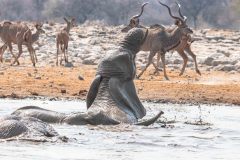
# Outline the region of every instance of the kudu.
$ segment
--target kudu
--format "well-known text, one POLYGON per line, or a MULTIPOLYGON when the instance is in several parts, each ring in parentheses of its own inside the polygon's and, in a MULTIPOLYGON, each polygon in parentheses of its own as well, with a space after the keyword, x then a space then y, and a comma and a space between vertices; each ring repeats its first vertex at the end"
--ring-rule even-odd
MULTIPOLYGON (((24 40, 23 45, 28 45, 28 43, 34 44, 33 43, 39 40, 40 33, 41 34, 45 33, 45 32, 42 28, 43 24, 41 23, 37 23, 35 24, 36 32, 32 34, 28 34, 28 36, 32 36, 31 37, 24 37, 26 38, 24 39, 28 41, 25 41, 24 40)), ((34 59, 35 63, 37 62, 37 57, 35 53, 35 50, 32 50, 33 56, 32 54, 31 59, 34 59)), ((5 50, 3 51, 1 51, 0 56, 2 59, 5 50)), ((25 36, 26 36, 26 33, 30 32, 29 31, 29 29, 25 34, 25 36)))
POLYGON ((3 55, 3 54, 7 48, 6 42, 5 44, 0 47, 0 62, 3 62, 3 57, 2 59, 3 55))
MULTIPOLYGON (((165 53, 175 48, 180 45, 183 38, 188 36, 194 32, 187 26, 186 21, 187 20, 176 16, 173 16, 170 7, 169 7, 165 4, 159 1, 160 4, 167 8, 170 16, 174 19, 180 21, 179 25, 170 32, 169 32, 163 28, 157 28, 149 29, 148 28, 149 32, 144 43, 141 48, 142 51, 150 51, 150 53, 148 57, 148 61, 145 67, 137 77, 138 78, 140 77, 152 62, 153 58, 156 54, 158 52, 159 52, 163 66, 165 80, 169 80, 169 79, 166 72, 165 59, 165 53)), ((155 68, 157 68, 156 65, 155 68)))
POLYGON ((141 12, 137 15, 133 16, 130 20, 129 24, 120 31, 125 32, 127 32, 131 29, 135 27, 144 28, 144 27, 139 24, 140 19, 139 21, 139 19, 143 13, 144 9, 144 7, 149 3, 147 2, 145 3, 143 3, 141 7, 141 12))
MULTIPOLYGON (((56 64, 58 67, 58 56, 60 53, 59 54, 60 49, 61 51, 64 55, 65 64, 67 61, 68 63, 68 49, 69 35, 70 29, 74 27, 76 25, 75 22, 75 18, 72 18, 70 21, 65 18, 64 19, 67 24, 67 26, 58 33, 57 34, 56 39, 57 55, 57 59, 56 64)), ((61 53, 60 66, 62 63, 62 55, 61 53)))
MULTIPOLYGON (((186 65, 187 65, 188 58, 186 54, 184 53, 186 52, 192 57, 195 63, 195 69, 198 74, 201 75, 200 71, 199 71, 196 59, 196 55, 192 52, 191 48, 191 44, 193 41, 190 35, 187 36, 182 38, 181 42, 176 48, 171 51, 176 50, 178 54, 182 57, 184 62, 183 66, 181 70, 180 76, 184 73, 186 65)), ((142 28, 145 26, 140 25, 139 20, 140 16, 138 17, 132 17, 128 26, 123 29, 122 28, 122 32, 126 32, 135 27, 139 27, 142 28), (136 23, 133 23, 134 22, 136 23)), ((165 30, 170 33, 181 23, 178 19, 177 21, 176 19, 175 25, 176 26, 167 28, 164 26, 159 24, 150 26, 151 29, 157 28, 161 29, 165 29, 165 30)), ((160 53, 158 53, 157 56, 157 65, 154 64, 154 62, 152 62, 157 72, 160 65, 160 53)), ((179 10, 178 11, 180 16, 184 19, 186 18, 182 15, 180 8, 181 8, 180 4, 177 3, 179 10)))
POLYGON ((34 66, 35 66, 35 62, 33 58, 34 52, 34 50, 32 46, 32 40, 31 42, 32 35, 31 31, 27 26, 27 25, 19 23, 14 23, 7 21, 8 22, 4 22, 0 27, 0 36, 2 40, 6 43, 10 51, 10 52, 14 58, 14 61, 10 64, 12 65, 16 63, 19 65, 20 64, 18 60, 22 53, 22 45, 26 45, 30 55, 33 65, 34 66), (19 52, 19 53, 17 57, 13 54, 12 49, 12 43, 17 44, 19 52))

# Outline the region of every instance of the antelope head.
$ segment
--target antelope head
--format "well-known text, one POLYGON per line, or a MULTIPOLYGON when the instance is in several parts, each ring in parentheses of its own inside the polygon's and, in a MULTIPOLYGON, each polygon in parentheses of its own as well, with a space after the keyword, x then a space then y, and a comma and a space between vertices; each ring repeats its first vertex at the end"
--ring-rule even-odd
POLYGON ((41 23, 37 23, 36 22, 35 27, 40 34, 44 34, 45 32, 42 28, 43 24, 41 23))
POLYGON ((180 17, 174 16, 173 15, 171 11, 170 7, 163 3, 159 1, 158 1, 160 4, 167 8, 170 16, 174 19, 175 19, 175 23, 178 27, 184 36, 186 36, 193 33, 192 29, 189 28, 186 22, 187 22, 187 18, 186 17, 182 15, 181 10, 181 6, 180 4, 176 2, 178 6, 179 9, 178 10, 180 17))
POLYGON ((143 13, 144 9, 144 7, 149 3, 147 2, 145 3, 143 3, 141 7, 141 12, 137 15, 133 16, 130 20, 129 24, 124 28, 120 31, 124 32, 127 32, 131 29, 138 26, 139 24, 139 19, 143 13))
POLYGON ((70 29, 76 26, 76 23, 75 18, 72 17, 71 20, 68 20, 65 16, 64 19, 67 24, 67 25, 70 29))

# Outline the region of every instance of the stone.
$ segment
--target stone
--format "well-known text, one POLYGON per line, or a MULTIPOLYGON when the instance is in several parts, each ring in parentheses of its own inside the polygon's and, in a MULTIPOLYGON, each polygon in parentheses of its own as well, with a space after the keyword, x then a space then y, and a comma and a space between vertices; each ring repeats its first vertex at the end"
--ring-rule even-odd
POLYGON ((61 89, 61 93, 63 94, 66 94, 66 89, 61 89))
POLYGON ((78 77, 79 80, 84 80, 84 79, 80 74, 78 77))
POLYGON ((221 70, 224 71, 229 72, 235 70, 235 66, 231 65, 224 65, 221 70))
POLYGON ((74 67, 73 63, 69 62, 67 62, 63 65, 68 68, 74 67))
POLYGON ((182 62, 182 60, 176 59, 173 61, 173 64, 181 64, 182 62))
POLYGON ((205 59, 204 64, 211 66, 214 59, 215 58, 209 57, 205 59))

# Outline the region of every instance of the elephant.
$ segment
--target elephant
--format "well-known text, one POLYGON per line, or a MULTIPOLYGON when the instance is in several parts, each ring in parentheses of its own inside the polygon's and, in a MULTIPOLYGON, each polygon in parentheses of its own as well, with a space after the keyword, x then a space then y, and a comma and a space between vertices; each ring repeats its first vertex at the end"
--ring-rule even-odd
POLYGON ((10 116, 7 116, 0 118, 0 139, 6 139, 11 140, 12 137, 17 137, 17 139, 21 140, 28 140, 37 141, 37 139, 34 140, 33 137, 38 137, 38 141, 40 137, 43 137, 44 141, 48 138, 54 137, 59 135, 54 129, 52 126, 36 118, 32 117, 21 117, 12 115, 8 115, 10 116))
POLYGON ((33 117, 47 123, 64 123, 72 125, 84 125, 88 124, 95 125, 116 125, 122 123, 141 125, 147 126, 155 122, 163 113, 162 111, 152 118, 144 121, 138 121, 146 115, 146 110, 140 101, 137 95, 134 83, 133 81, 136 75, 136 71, 135 58, 146 38, 148 34, 148 29, 133 28, 128 33, 119 44, 119 46, 115 51, 105 55, 103 59, 100 62, 97 69, 96 75, 90 86, 86 99, 87 112, 83 113, 78 112, 69 114, 60 113, 35 106, 28 106, 18 109, 12 113, 12 116, 25 117, 33 117))

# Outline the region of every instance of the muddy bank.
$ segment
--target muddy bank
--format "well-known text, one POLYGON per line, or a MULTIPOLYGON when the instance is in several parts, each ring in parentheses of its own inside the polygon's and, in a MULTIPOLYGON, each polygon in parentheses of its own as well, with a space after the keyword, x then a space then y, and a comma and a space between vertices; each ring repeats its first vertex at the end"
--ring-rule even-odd
MULTIPOLYGON (((170 71, 169 73, 170 81, 163 80, 162 74, 158 75, 153 75, 153 68, 150 67, 149 71, 145 73, 140 80, 135 80, 137 91, 141 99, 147 101, 159 102, 186 103, 226 103, 240 105, 240 74, 236 73, 236 74, 214 71, 208 72, 203 72, 202 76, 197 75, 193 70, 188 70, 184 76, 179 77, 177 71, 170 71)), ((81 65, 83 66, 70 68, 62 67, 39 67, 35 68, 22 66, 18 67, 11 67, 1 68, 0 75, 1 73, 0 80, 1 85, 0 88, 0 97, 3 98, 44 98, 52 100, 61 99, 80 99, 84 100, 92 80, 95 75, 96 66, 81 65)))

